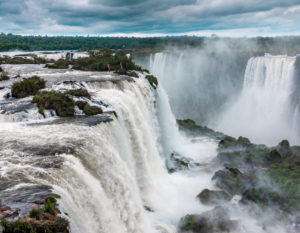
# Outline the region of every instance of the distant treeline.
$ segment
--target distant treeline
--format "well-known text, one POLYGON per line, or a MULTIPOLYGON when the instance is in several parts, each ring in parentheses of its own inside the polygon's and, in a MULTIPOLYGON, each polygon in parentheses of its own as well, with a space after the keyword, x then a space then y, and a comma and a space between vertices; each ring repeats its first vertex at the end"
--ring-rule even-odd
POLYGON ((24 36, 0 33, 0 51, 23 50, 23 51, 44 50, 87 50, 104 48, 117 49, 150 49, 163 48, 167 46, 178 46, 201 47, 220 41, 225 42, 231 49, 246 50, 258 50, 261 52, 270 52, 294 54, 300 53, 300 36, 272 37, 242 38, 220 38, 216 36, 208 37, 184 36, 149 37, 148 38, 126 37, 97 37, 75 36, 24 36))
POLYGON ((159 37, 147 38, 125 37, 98 37, 70 36, 24 36, 9 34, 0 33, 0 51, 21 50, 27 51, 40 50, 87 50, 103 48, 118 49, 130 49, 153 48, 160 48, 167 44, 174 45, 182 45, 184 44, 192 46, 198 46, 202 45, 204 38, 196 37, 159 37))

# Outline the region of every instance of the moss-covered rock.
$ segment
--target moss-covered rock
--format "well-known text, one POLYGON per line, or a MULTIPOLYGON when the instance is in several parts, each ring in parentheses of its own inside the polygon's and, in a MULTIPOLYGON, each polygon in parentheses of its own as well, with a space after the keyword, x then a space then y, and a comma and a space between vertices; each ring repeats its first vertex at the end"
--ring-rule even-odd
POLYGON ((89 93, 86 89, 81 88, 79 89, 74 89, 66 91, 65 93, 73 96, 80 97, 85 97, 89 99, 91 98, 90 94, 89 93))
POLYGON ((231 168, 230 168, 226 170, 220 170, 215 173, 212 179, 216 182, 216 186, 224 190, 232 195, 238 194, 242 194, 247 188, 251 187, 251 178, 248 176, 242 173, 237 169, 231 168))
POLYGON ((50 196, 45 199, 44 204, 44 209, 39 206, 33 208, 29 211, 28 216, 22 216, 18 217, 19 218, 15 220, 11 220, 3 219, 1 221, 1 225, 3 229, 3 233, 62 233, 69 233, 69 222, 65 219, 59 216, 58 215, 59 211, 56 207, 56 199, 52 196, 50 196))
POLYGON ((85 101, 78 100, 80 101, 76 101, 75 105, 81 110, 83 110, 85 105, 88 103, 85 101))
POLYGON ((158 85, 158 81, 156 77, 152 75, 146 75, 145 77, 153 88, 156 89, 158 85))
POLYGON ((33 77, 25 79, 24 80, 19 82, 15 82, 12 86, 11 90, 12 94, 13 97, 18 98, 23 98, 31 95, 35 95, 39 90, 45 88, 45 85, 46 81, 37 76, 33 76, 33 77))
POLYGON ((75 112, 75 104, 73 100, 67 94, 55 91, 41 91, 43 92, 39 92, 32 98, 32 103, 36 103, 39 108, 50 109, 51 109, 55 110, 56 114, 61 117, 74 116, 75 112))
POLYGON ((227 212, 224 208, 220 207, 217 207, 213 209, 213 210, 202 213, 204 214, 198 215, 187 215, 180 220, 179 227, 179 232, 182 233, 188 232, 191 233, 223 233, 230 232, 233 230, 237 229, 238 225, 237 222, 230 220, 229 216, 227 212))
POLYGON ((223 191, 218 191, 214 190, 204 189, 197 197, 203 204, 212 205, 220 204, 229 201, 231 198, 231 196, 227 193, 223 191))
POLYGON ((131 72, 127 72, 127 75, 131 77, 138 78, 139 78, 138 74, 136 72, 132 71, 131 72))
POLYGON ((196 124, 196 122, 191 119, 186 119, 182 120, 177 120, 177 124, 178 124, 180 130, 185 132, 189 135, 196 136, 205 136, 210 137, 216 139, 220 139, 224 137, 224 134, 215 131, 205 126, 201 126, 196 124))
POLYGON ((6 72, 2 70, 1 72, 0 70, 0 81, 5 81, 10 79, 6 72))
POLYGON ((91 106, 87 104, 86 104, 83 109, 83 111, 86 115, 91 116, 91 115, 95 115, 103 113, 102 109, 99 107, 95 106, 91 106))

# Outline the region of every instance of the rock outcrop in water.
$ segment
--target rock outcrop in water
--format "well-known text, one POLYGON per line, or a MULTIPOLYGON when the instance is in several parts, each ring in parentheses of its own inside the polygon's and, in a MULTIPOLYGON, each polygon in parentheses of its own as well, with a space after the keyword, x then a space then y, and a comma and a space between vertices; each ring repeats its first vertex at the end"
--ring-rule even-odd
POLYGON ((37 76, 33 76, 30 78, 25 79, 22 81, 16 82, 12 85, 11 89, 12 97, 19 98, 23 98, 29 96, 34 95, 41 89, 45 88, 45 80, 44 80, 37 76))
POLYGON ((48 196, 45 200, 42 201, 39 205, 37 204, 30 210, 27 216, 20 216, 15 220, 1 219, 2 233, 46 233, 44 232, 51 233, 69 233, 69 221, 59 216, 58 217, 59 211, 56 206, 56 198, 52 196, 48 196))
MULTIPOLYGON (((232 137, 224 135, 221 139, 217 139, 209 129, 209 134, 219 142, 217 161, 224 166, 224 169, 217 171, 212 178, 216 186, 224 191, 213 191, 205 189, 197 196, 203 204, 221 204, 237 195, 241 196, 239 204, 250 208, 255 205, 255 214, 259 215, 267 210, 274 212, 274 219, 282 221, 293 221, 296 226, 299 225, 299 221, 294 218, 300 210, 300 187, 299 183, 300 175, 300 147, 296 146, 290 146, 288 140, 283 140, 275 147, 268 147, 264 145, 258 145, 251 143, 249 139, 242 137, 236 139, 232 137)), ((188 228, 189 224, 194 227, 190 228, 191 232, 204 232, 201 227, 205 226, 202 218, 193 216, 193 224, 191 224, 191 214, 182 219, 184 233, 188 228)), ((189 120, 179 122, 182 130, 194 134, 207 135, 207 129, 202 132, 202 127, 191 124, 189 120)), ((212 222, 212 231, 207 232, 220 232, 215 227, 218 222, 212 222)))

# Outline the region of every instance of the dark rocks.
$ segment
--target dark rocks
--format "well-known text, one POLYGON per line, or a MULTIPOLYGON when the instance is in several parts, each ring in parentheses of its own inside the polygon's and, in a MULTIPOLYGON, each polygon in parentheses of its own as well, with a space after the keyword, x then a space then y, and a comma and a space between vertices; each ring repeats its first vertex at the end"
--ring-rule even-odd
POLYGON ((241 202, 244 203, 250 202, 261 203, 266 203, 268 201, 266 197, 264 196, 263 192, 255 188, 252 188, 248 189, 242 194, 242 198, 241 202))
POLYGON ((214 190, 204 189, 197 197, 203 204, 210 205, 217 205, 228 201, 231 199, 230 195, 223 191, 218 191, 214 190))
POLYGON ((183 156, 175 152, 173 152, 172 154, 171 152, 170 160, 168 160, 166 165, 169 172, 172 173, 177 171, 184 170, 195 167, 199 166, 200 165, 191 159, 183 156))
POLYGON ((249 139, 244 137, 240 137, 237 139, 234 138, 229 136, 225 136, 219 143, 219 148, 222 149, 232 147, 251 147, 252 145, 252 144, 249 139))
POLYGON ((273 150, 272 150, 267 154, 265 158, 270 162, 277 162, 281 161, 282 157, 282 155, 278 152, 279 151, 275 149, 273 150))
POLYGON ((66 91, 65 93, 73 96, 80 97, 85 97, 89 99, 91 98, 90 94, 89 93, 86 89, 81 88, 79 89, 75 89, 66 91))
MULTIPOLYGON (((56 198, 52 196, 47 196, 44 202, 44 206, 36 205, 29 211, 28 216, 24 215, 25 216, 20 216, 15 220, 10 220, 4 219, 1 221, 1 225, 3 228, 3 233, 37 233, 41 232, 54 233, 69 233, 69 222, 65 219, 59 216, 58 215, 59 211, 56 206, 56 198)), ((4 211, 8 211, 9 207, 4 209, 4 211)))
POLYGON ((5 217, 10 217, 18 214, 18 210, 16 209, 12 210, 14 209, 10 209, 12 208, 6 205, 2 206, 0 208, 0 219, 7 218, 5 217))
POLYGON ((87 104, 84 107, 83 112, 88 116, 95 115, 103 113, 102 109, 100 107, 96 106, 91 106, 87 104))
POLYGON ((230 194, 233 195, 238 194, 242 194, 247 188, 251 186, 251 179, 247 176, 240 172, 238 169, 234 168, 227 168, 227 171, 221 170, 217 171, 214 175, 212 179, 216 182, 216 186, 226 191, 230 194))
POLYGON ((81 110, 83 110, 85 105, 88 103, 85 101, 76 101, 75 105, 81 110))
POLYGON ((182 233, 188 232, 191 233, 221 233, 230 232, 233 230, 237 229, 238 225, 236 221, 234 221, 230 220, 228 213, 225 208, 219 207, 217 207, 213 209, 213 210, 202 213, 204 214, 198 215, 187 215, 180 220, 179 227, 179 232, 182 233))
POLYGON ((224 135, 224 134, 217 132, 205 126, 201 126, 196 124, 196 122, 191 119, 186 119, 184 120, 177 120, 177 124, 178 124, 180 130, 184 131, 188 134, 194 136, 205 136, 210 137, 215 139, 219 139, 225 136, 224 135))
POLYGON ((139 78, 138 74, 136 72, 132 71, 131 72, 127 72, 127 75, 131 77, 138 78, 139 78))

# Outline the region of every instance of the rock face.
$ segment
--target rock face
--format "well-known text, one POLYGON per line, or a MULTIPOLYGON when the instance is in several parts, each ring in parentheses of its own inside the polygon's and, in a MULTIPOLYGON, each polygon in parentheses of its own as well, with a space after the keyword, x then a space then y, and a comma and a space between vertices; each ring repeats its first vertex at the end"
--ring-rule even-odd
POLYGON ((251 179, 246 175, 240 172, 238 169, 234 168, 227 168, 227 170, 220 170, 215 173, 212 179, 213 180, 215 180, 216 184, 216 186, 222 189, 223 189, 232 195, 238 194, 242 194, 249 186, 250 188, 251 179))
POLYGON ((203 204, 210 205, 216 205, 221 204, 230 200, 231 198, 229 194, 223 191, 218 191, 206 189, 204 189, 197 197, 203 204))
POLYGON ((83 112, 88 116, 95 115, 103 113, 102 109, 99 107, 95 106, 91 106, 87 104, 86 104, 83 109, 83 112))
POLYGON ((219 207, 217 207, 213 209, 213 210, 202 213, 204 214, 198 215, 187 215, 180 220, 179 227, 179 232, 182 233, 222 233, 229 232, 235 229, 237 229, 237 222, 230 220, 230 219, 227 212, 225 208, 219 207))

